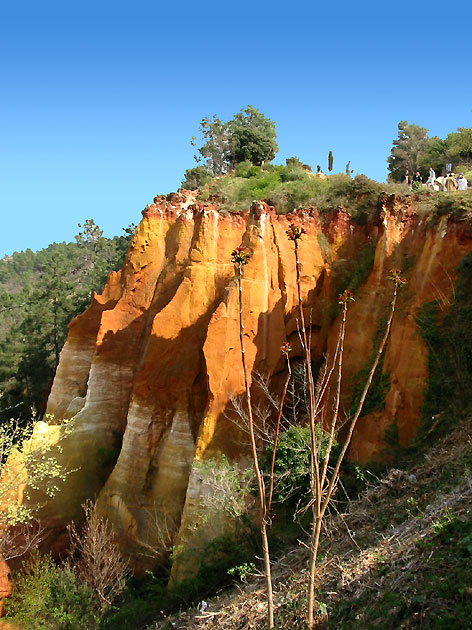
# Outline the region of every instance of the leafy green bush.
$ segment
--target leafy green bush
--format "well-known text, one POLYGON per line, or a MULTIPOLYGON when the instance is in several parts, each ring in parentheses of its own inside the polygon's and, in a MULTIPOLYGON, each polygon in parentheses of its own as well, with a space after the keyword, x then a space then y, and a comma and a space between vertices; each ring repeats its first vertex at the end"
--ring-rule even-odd
MULTIPOLYGON (((285 431, 281 431, 278 442, 274 468, 275 483, 274 488, 275 500, 280 503, 296 504, 308 494, 310 483, 310 464, 311 438, 309 426, 302 426, 292 425, 285 431)), ((320 460, 325 457, 329 436, 320 425, 316 425, 317 437, 320 444, 320 460)), ((268 448, 262 462, 264 470, 268 474, 271 465, 273 450, 273 443, 268 448)))
POLYGON ((280 175, 277 171, 271 172, 265 172, 261 171, 259 175, 248 179, 244 179, 237 195, 237 201, 246 201, 257 199, 265 199, 270 191, 275 188, 276 188, 280 181, 280 175))
POLYGON ((57 567, 51 557, 47 555, 42 555, 36 551, 26 562, 22 572, 15 578, 12 596, 5 603, 8 618, 21 627, 30 630, 91 630, 98 627, 98 621, 93 611, 91 594, 86 585, 78 584, 72 569, 57 567))
POLYGON ((236 165, 235 170, 235 176, 245 178, 255 177, 261 173, 261 168, 253 164, 248 160, 240 163, 236 165))
POLYGON ((50 612, 50 616, 61 630, 66 629, 77 630, 81 629, 88 630, 99 626, 99 621, 94 612, 91 592, 85 584, 78 583, 75 574, 70 568, 57 568, 51 587, 50 612))
POLYGON ((305 182, 310 180, 310 175, 301 166, 297 165, 288 165, 285 167, 281 167, 280 174, 281 182, 298 181, 305 181, 305 182))
POLYGON ((187 170, 185 172, 184 178, 181 183, 181 187, 190 190, 194 190, 200 188, 204 186, 213 178, 213 174, 204 166, 201 165, 187 170))
POLYGON ((303 167, 303 163, 300 161, 298 157, 294 156, 291 157, 286 159, 286 166, 289 167, 303 167))

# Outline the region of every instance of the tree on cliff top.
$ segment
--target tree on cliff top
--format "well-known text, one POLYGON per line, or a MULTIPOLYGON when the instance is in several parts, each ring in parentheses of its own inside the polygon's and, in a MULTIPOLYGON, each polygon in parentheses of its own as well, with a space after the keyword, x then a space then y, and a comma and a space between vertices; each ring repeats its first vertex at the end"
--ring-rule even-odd
POLYGON ((472 166, 472 128, 458 128, 457 132, 449 133, 445 141, 449 160, 450 162, 457 164, 461 163, 468 166, 472 166))
POLYGON ((454 169, 458 168, 466 171, 472 164, 472 128, 458 128, 457 132, 449 133, 445 140, 435 136, 429 139, 427 128, 411 125, 406 121, 401 121, 398 125, 398 138, 394 140, 391 153, 387 160, 390 173, 389 179, 393 181, 401 181, 407 167, 412 175, 419 169, 424 179, 428 176, 430 166, 434 169, 437 175, 442 173, 447 163, 452 163, 454 169))
POLYGON ((398 124, 398 138, 394 140, 390 155, 387 160, 390 173, 389 179, 400 182, 407 168, 411 174, 420 169, 422 158, 426 152, 429 144, 428 131, 426 128, 415 125, 411 125, 406 121, 400 121, 398 124))
MULTIPOLYGON (((276 130, 274 122, 249 104, 245 109, 241 109, 231 120, 224 122, 215 115, 211 118, 205 118, 201 121, 199 129, 203 144, 198 149, 199 155, 194 156, 197 162, 203 162, 207 169, 214 175, 224 174, 234 169, 237 164, 246 161, 258 166, 273 159, 278 149, 276 141, 276 130)), ((197 138, 192 138, 192 145, 197 146, 197 138)))

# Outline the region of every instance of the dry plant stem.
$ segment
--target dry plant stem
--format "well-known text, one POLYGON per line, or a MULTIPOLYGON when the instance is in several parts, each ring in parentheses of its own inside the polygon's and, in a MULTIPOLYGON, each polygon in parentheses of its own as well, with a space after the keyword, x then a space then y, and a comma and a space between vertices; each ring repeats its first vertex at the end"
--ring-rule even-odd
POLYGON ((308 625, 310 629, 314 627, 314 609, 316 589, 315 586, 315 576, 321 531, 325 509, 329 500, 325 497, 323 505, 322 496, 324 492, 327 475, 328 465, 332 449, 339 411, 341 391, 343 357, 346 319, 347 311, 347 301, 343 305, 343 316, 338 337, 337 347, 332 368, 330 372, 330 379, 336 360, 338 363, 337 382, 333 414, 331 422, 329 439, 324 459, 320 485, 320 501, 316 503, 314 507, 315 515, 312 532, 312 539, 310 551, 310 559, 312 563, 313 574, 310 572, 309 593, 309 605, 307 617, 308 625))
POLYGON ((389 336, 392 322, 395 311, 399 283, 395 281, 393 296, 391 304, 390 313, 385 332, 380 345, 374 362, 372 366, 357 408, 350 425, 349 431, 335 467, 330 483, 327 490, 322 513, 323 516, 336 487, 337 480, 339 476, 339 470, 352 438, 354 429, 362 411, 365 400, 377 367, 389 336))
POLYGON ((287 392, 291 377, 291 367, 289 359, 287 354, 287 364, 288 374, 284 386, 281 400, 280 402, 277 420, 274 441, 270 474, 270 482, 269 495, 267 505, 268 512, 270 512, 272 503, 274 483, 274 473, 276 454, 281 421, 283 413, 283 409, 287 392))
POLYGON ((310 474, 311 484, 313 520, 310 550, 309 575, 307 621, 309 629, 314 628, 315 579, 316 559, 315 550, 317 534, 321 529, 321 493, 319 464, 317 454, 318 448, 316 436, 315 419, 315 389, 312 371, 310 347, 308 343, 304 319, 301 289, 300 264, 298 253, 298 241, 294 239, 294 247, 296 263, 296 270, 298 297, 298 304, 302 337, 305 355, 306 368, 308 377, 309 399, 309 420, 311 439, 311 449, 310 474))
POLYGON ((337 356, 338 366, 337 382, 336 391, 333 414, 330 429, 329 439, 324 459, 321 480, 321 486, 323 489, 326 480, 328 465, 332 449, 339 411, 341 394, 342 372, 344 345, 347 308, 347 301, 343 305, 343 315, 339 335, 338 343, 339 351, 337 356))
POLYGON ((68 527, 71 544, 70 552, 72 559, 76 553, 79 557, 75 566, 71 563, 78 576, 80 581, 85 583, 91 590, 95 609, 99 616, 103 617, 105 613, 112 605, 114 600, 123 592, 130 569, 126 560, 122 556, 107 522, 99 517, 92 502, 88 501, 83 506, 86 518, 82 533, 77 530, 75 524, 71 523, 68 527))
MULTIPOLYGON (((322 484, 324 497, 318 514, 318 503, 315 503, 315 516, 310 559, 313 563, 313 570, 315 571, 320 539, 322 522, 335 490, 339 476, 340 468, 352 438, 353 432, 360 415, 375 372, 388 339, 395 310, 398 288, 399 284, 396 280, 394 289, 389 318, 387 324, 386 329, 365 385, 357 408, 350 425, 349 431, 325 493, 324 488, 327 472, 327 464, 332 446, 331 440, 325 457, 326 471, 324 465, 322 484)), ((342 371, 342 359, 344 346, 345 319, 348 305, 344 303, 343 319, 340 331, 340 350, 338 362, 338 375, 334 414, 331 426, 330 439, 334 432, 337 416, 339 411, 340 391, 342 371)), ((313 584, 311 580, 312 575, 310 571, 308 613, 307 618, 309 630, 314 629, 314 618, 313 614, 315 599, 315 594, 314 571, 313 575, 313 584)))
POLYGON ((260 526, 263 550, 264 570, 266 580, 267 596, 267 626, 269 630, 274 629, 274 611, 270 559, 267 532, 267 507, 264 480, 259 465, 255 436, 250 389, 248 381, 243 334, 244 329, 242 303, 242 263, 238 262, 239 315, 240 345, 248 411, 249 428, 254 467, 257 480, 260 503, 260 526))

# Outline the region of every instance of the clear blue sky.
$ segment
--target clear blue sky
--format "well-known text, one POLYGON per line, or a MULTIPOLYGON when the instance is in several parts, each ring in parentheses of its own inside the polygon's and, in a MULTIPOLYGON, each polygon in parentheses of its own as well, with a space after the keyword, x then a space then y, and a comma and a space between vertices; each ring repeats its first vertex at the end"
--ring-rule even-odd
POLYGON ((431 134, 443 137, 460 126, 472 126, 472 85, 471 8, 468 2, 449 8, 447 4, 339 2, 283 2, 146 2, 138 1, 25 2, 4 0, 0 9, 0 256, 28 248, 39 249, 54 241, 73 240, 78 224, 92 217, 109 237, 121 233, 121 227, 140 221, 142 208, 157 194, 178 189, 184 170, 195 165, 189 139, 196 134, 201 118, 216 113, 225 120, 250 103, 276 122, 279 147, 276 163, 295 154, 306 163, 326 165, 328 150, 334 151, 334 169, 343 170, 348 159, 353 169, 381 181, 387 177, 386 160, 400 119, 428 127, 431 134))

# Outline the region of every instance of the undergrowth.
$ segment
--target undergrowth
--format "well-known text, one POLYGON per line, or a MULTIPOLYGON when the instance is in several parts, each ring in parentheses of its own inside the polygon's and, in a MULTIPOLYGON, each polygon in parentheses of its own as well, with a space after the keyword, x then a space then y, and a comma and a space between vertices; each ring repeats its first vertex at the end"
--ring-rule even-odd
POLYGON ((233 174, 212 179, 201 188, 198 198, 203 201, 213 200, 218 201, 221 212, 233 212, 246 211, 254 199, 263 200, 276 208, 277 213, 285 214, 299 208, 316 206, 321 212, 334 210, 341 205, 350 212, 354 221, 364 224, 376 209, 379 196, 382 192, 394 192, 398 188, 389 184, 382 184, 368 178, 364 175, 358 175, 354 178, 341 174, 330 175, 327 181, 315 176, 298 165, 290 164, 286 166, 269 164, 259 167, 242 162, 233 174))
MULTIPOLYGON (((396 630, 401 628, 472 629, 472 574, 470 568, 472 560, 472 417, 455 426, 455 430, 423 454, 420 463, 406 470, 392 469, 377 479, 371 477, 358 500, 350 502, 341 514, 332 514, 326 524, 326 537, 322 552, 325 560, 320 570, 319 620, 325 628, 340 630, 396 630)), ((247 587, 230 590, 209 601, 205 612, 192 609, 154 623, 148 629, 233 630, 247 628, 264 629, 265 621, 261 578, 249 577, 247 587)), ((304 629, 307 549, 303 546, 289 548, 273 568, 277 625, 278 630, 304 629)))
POLYGON ((259 553, 257 537, 248 523, 248 526, 238 532, 229 533, 218 537, 207 544, 203 550, 200 567, 195 575, 169 585, 169 575, 165 571, 155 574, 148 572, 142 577, 133 579, 129 582, 121 605, 110 613, 104 623, 104 627, 110 630, 139 629, 154 619, 188 607, 230 585, 232 581, 231 570, 249 564, 259 553))

